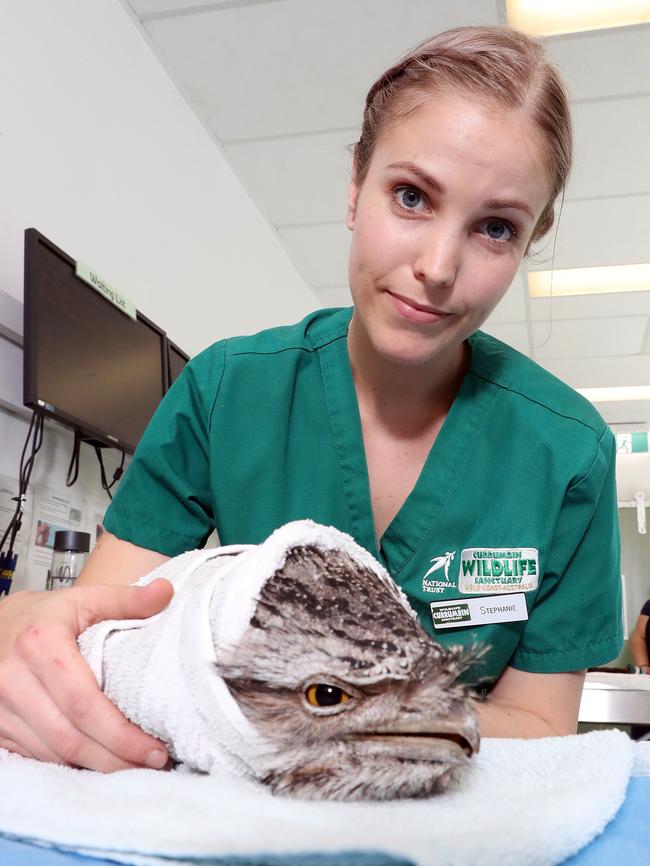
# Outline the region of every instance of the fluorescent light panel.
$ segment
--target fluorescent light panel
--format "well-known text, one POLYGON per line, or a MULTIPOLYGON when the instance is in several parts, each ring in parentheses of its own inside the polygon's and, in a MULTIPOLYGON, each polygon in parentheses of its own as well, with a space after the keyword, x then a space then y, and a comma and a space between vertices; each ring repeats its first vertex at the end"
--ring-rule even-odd
POLYGON ((629 421, 631 422, 610 422, 609 425, 611 429, 614 433, 622 434, 640 432, 647 432, 649 426, 646 421, 639 421, 635 422, 629 421))
POLYGON ((528 275, 529 293, 532 298, 645 291, 650 292, 650 263, 640 264, 582 268, 562 269, 547 271, 531 271, 528 275))
POLYGON ((608 387, 598 388, 576 389, 579 393, 592 403, 599 403, 629 401, 650 401, 650 386, 622 386, 618 387, 608 387))
POLYGON ((634 25, 650 21, 650 0, 506 0, 508 22, 511 26, 535 36, 547 36, 556 34, 634 25))

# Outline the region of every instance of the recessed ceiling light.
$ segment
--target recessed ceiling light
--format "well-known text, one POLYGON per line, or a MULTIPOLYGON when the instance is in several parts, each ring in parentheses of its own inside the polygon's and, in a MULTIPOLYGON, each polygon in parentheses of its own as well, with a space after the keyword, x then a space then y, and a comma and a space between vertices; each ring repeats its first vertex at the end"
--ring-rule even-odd
POLYGON ((533 298, 594 294, 646 291, 650 292, 650 263, 640 264, 598 267, 562 269, 547 271, 532 271, 528 273, 529 295, 533 298))
POLYGON ((634 25, 650 21, 650 2, 646 0, 586 0, 506 0, 508 23, 513 27, 535 36, 547 36, 556 34, 634 25))
POLYGON ((598 388, 576 389, 580 394, 592 403, 598 403, 628 401, 646 400, 650 402, 650 386, 620 386, 618 387, 606 387, 598 388))

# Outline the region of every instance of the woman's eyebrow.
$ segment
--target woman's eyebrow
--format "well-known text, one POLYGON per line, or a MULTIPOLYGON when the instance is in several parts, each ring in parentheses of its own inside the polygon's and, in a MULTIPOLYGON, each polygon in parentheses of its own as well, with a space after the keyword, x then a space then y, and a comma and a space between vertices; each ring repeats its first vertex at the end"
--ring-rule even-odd
POLYGON ((422 170, 419 166, 409 161, 401 161, 389 164, 388 169, 396 169, 405 170, 413 174, 425 184, 433 188, 441 194, 445 195, 445 190, 442 184, 436 178, 422 170))
MULTIPOLYGON (((393 169, 406 170, 415 176, 423 183, 434 189, 443 196, 445 193, 445 188, 435 177, 422 170, 418 165, 409 161, 401 161, 389 164, 388 168, 393 169)), ((526 214, 531 220, 534 220, 534 216, 530 207, 525 202, 514 199, 491 199, 483 203, 482 207, 488 209, 500 210, 505 209, 512 209, 519 210, 526 214)))
POLYGON ((493 209, 497 210, 506 209, 515 209, 523 212, 530 217, 531 220, 534 220, 534 216, 529 206, 524 202, 517 200, 510 200, 492 199, 485 202, 483 206, 488 209, 493 209))

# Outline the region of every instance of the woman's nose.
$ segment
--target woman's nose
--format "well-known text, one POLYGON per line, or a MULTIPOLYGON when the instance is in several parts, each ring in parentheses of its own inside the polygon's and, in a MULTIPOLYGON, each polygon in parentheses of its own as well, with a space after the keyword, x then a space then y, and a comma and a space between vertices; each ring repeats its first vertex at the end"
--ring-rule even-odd
POLYGON ((414 276, 427 287, 449 288, 454 285, 460 262, 461 252, 461 234, 459 230, 444 224, 442 220, 436 220, 423 231, 418 244, 413 264, 414 276))

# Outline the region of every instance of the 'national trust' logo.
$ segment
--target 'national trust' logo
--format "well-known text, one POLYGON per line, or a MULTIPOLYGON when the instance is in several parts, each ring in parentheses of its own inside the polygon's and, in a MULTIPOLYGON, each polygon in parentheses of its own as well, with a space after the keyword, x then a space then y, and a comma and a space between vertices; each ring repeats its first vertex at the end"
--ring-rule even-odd
POLYGON ((436 594, 441 594, 445 589, 454 585, 449 578, 449 569, 450 563, 455 559, 455 551, 450 551, 441 556, 434 557, 431 561, 432 564, 422 579, 422 587, 423 591, 436 594), (442 579, 444 574, 444 580, 442 579))

